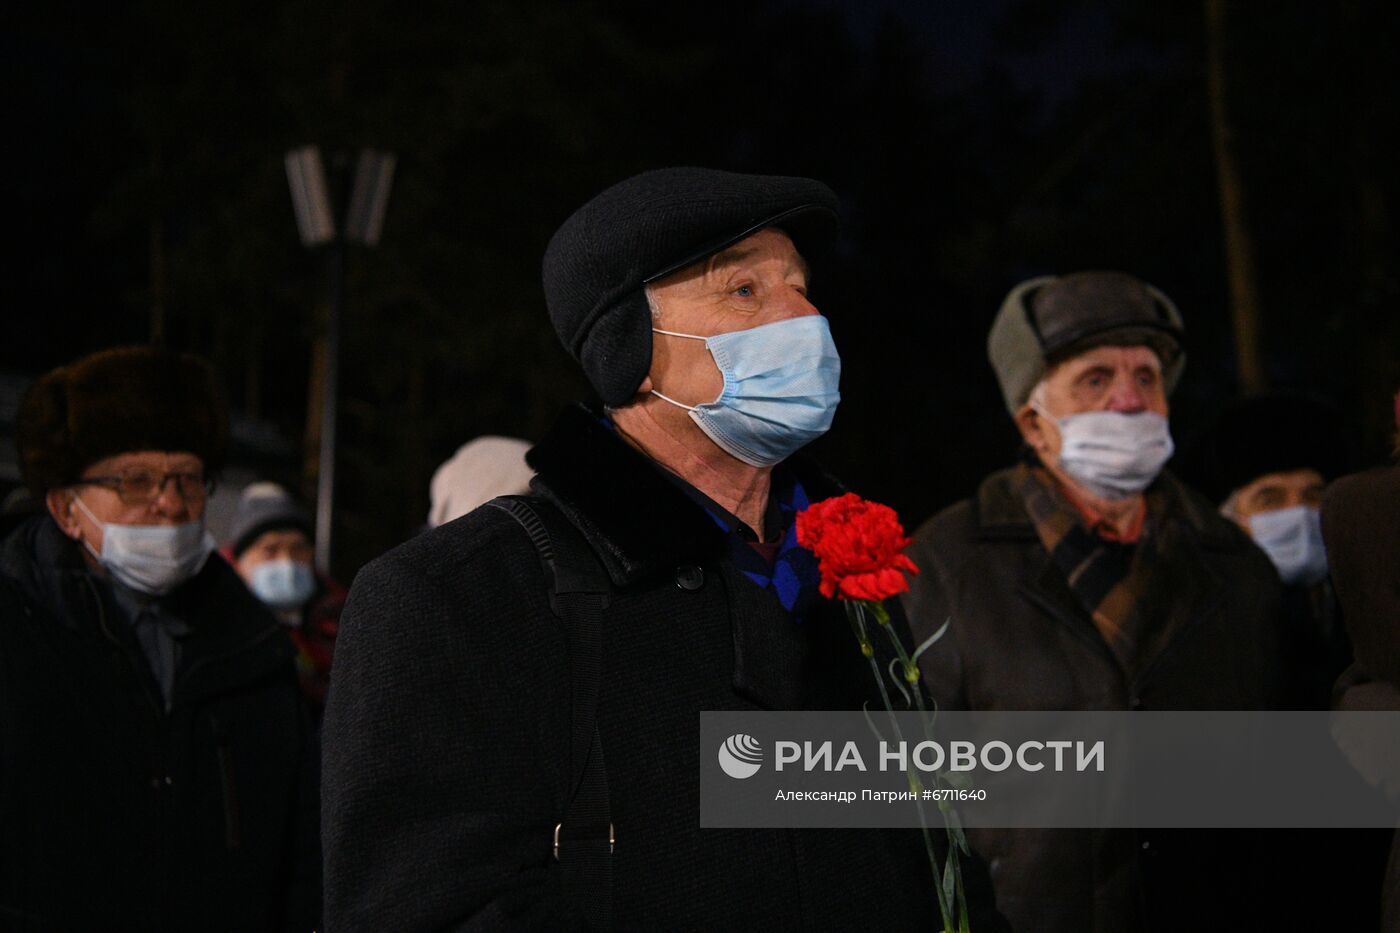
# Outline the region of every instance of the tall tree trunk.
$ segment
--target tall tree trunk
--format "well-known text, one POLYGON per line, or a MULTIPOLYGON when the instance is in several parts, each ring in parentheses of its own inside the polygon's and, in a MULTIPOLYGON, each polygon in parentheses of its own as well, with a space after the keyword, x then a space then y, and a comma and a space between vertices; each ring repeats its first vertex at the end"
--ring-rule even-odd
POLYGON ((166 286, 166 269, 163 219, 157 215, 150 217, 148 228, 149 321, 148 330, 150 343, 155 346, 164 346, 166 342, 165 300, 166 286))
POLYGON ((1247 225, 1243 185, 1236 156, 1228 110, 1225 54, 1226 0, 1205 0, 1205 13, 1208 62, 1208 84, 1215 155, 1236 351, 1241 388, 1249 395, 1267 390, 1267 379, 1260 348, 1260 313, 1253 241, 1247 225))

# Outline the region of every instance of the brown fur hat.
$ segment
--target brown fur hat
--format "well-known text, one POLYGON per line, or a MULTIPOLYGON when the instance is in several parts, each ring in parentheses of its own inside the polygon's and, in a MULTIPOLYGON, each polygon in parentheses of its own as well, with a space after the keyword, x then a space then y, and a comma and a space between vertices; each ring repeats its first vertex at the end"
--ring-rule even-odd
POLYGON ((215 473, 223 464, 228 438, 228 417, 222 394, 210 366, 199 357, 146 346, 102 350, 44 374, 31 385, 21 402, 16 417, 16 442, 23 478, 32 491, 41 497, 50 489, 76 481, 86 467, 96 461, 120 453, 145 450, 192 452, 202 459, 207 473, 215 473))

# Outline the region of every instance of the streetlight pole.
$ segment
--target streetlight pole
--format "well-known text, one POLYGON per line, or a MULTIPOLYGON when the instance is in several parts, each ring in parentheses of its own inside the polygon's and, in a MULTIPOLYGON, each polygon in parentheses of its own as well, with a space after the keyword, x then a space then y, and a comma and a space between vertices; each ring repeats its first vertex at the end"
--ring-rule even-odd
POLYGON ((317 496, 315 558, 317 567, 323 574, 330 571, 333 541, 341 332, 345 301, 347 250, 350 242, 373 248, 379 241, 396 163, 394 154, 365 149, 359 153, 352 186, 341 224, 337 224, 319 149, 314 146, 305 146, 286 153, 285 163, 301 241, 308 248, 326 247, 329 303, 322 357, 321 404, 317 466, 317 496))

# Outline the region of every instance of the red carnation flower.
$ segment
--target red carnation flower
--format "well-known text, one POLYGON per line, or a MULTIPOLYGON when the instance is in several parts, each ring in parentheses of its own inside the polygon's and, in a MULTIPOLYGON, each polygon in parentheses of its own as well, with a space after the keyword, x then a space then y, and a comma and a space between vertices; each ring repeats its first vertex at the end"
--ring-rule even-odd
POLYGON ((878 602, 909 589, 904 572, 917 574, 917 568, 902 552, 910 543, 894 510, 883 504, 867 501, 852 492, 813 504, 797 515, 797 538, 800 545, 812 551, 818 559, 821 577, 820 592, 828 598, 857 599, 878 602))

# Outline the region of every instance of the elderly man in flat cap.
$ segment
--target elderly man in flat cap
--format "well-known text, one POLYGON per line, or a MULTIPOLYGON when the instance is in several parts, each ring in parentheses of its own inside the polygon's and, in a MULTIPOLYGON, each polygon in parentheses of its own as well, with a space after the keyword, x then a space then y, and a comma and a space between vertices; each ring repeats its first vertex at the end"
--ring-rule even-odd
POLYGON ((830 480, 794 453, 830 426, 837 405, 840 362, 826 323, 808 297, 808 263, 836 234, 836 198, 818 181, 683 168, 647 172, 604 191, 562 224, 544 255, 544 283, 549 313, 565 348, 579 361, 606 409, 569 409, 527 459, 537 471, 529 531, 498 500, 410 542, 365 568, 355 583, 343 622, 326 723, 325 830, 329 929, 899 929, 932 929, 938 914, 927 863, 914 831, 700 830, 698 820, 698 741, 701 710, 855 709, 875 696, 867 668, 843 622, 817 597, 817 568, 795 540, 795 512, 834 491, 830 480))
MULTIPOLYGON (((945 636, 921 663, 926 685, 944 708, 991 710, 1257 709, 1273 707, 1279 697, 1278 579, 1264 554, 1212 505, 1162 470, 1174 447, 1168 427, 1168 396, 1183 371, 1182 320, 1174 304, 1158 289, 1119 272, 1084 272, 1027 281, 1010 292, 993 323, 987 347, 1010 414, 1024 442, 1022 463, 987 477, 973 498, 942 511, 917 532, 911 555, 921 570, 904 602, 919 640, 950 623, 945 636)), ((1176 839, 1121 830, 981 830, 968 831, 974 849, 988 861, 998 909, 1018 931, 1080 933, 1202 926, 1189 908, 1210 904, 1212 918, 1246 866, 1232 864, 1225 883, 1209 874, 1210 845, 1171 852, 1176 839)))
POLYGON ((310 718, 299 694, 291 647, 272 616, 213 551, 203 520, 211 479, 224 460, 228 421, 210 367, 193 357, 140 346, 94 353, 38 378, 23 398, 16 417, 17 448, 26 483, 46 509, 42 514, 16 517, 0 533, 0 928, 8 930, 309 931, 317 925, 320 898, 315 755, 310 718))

